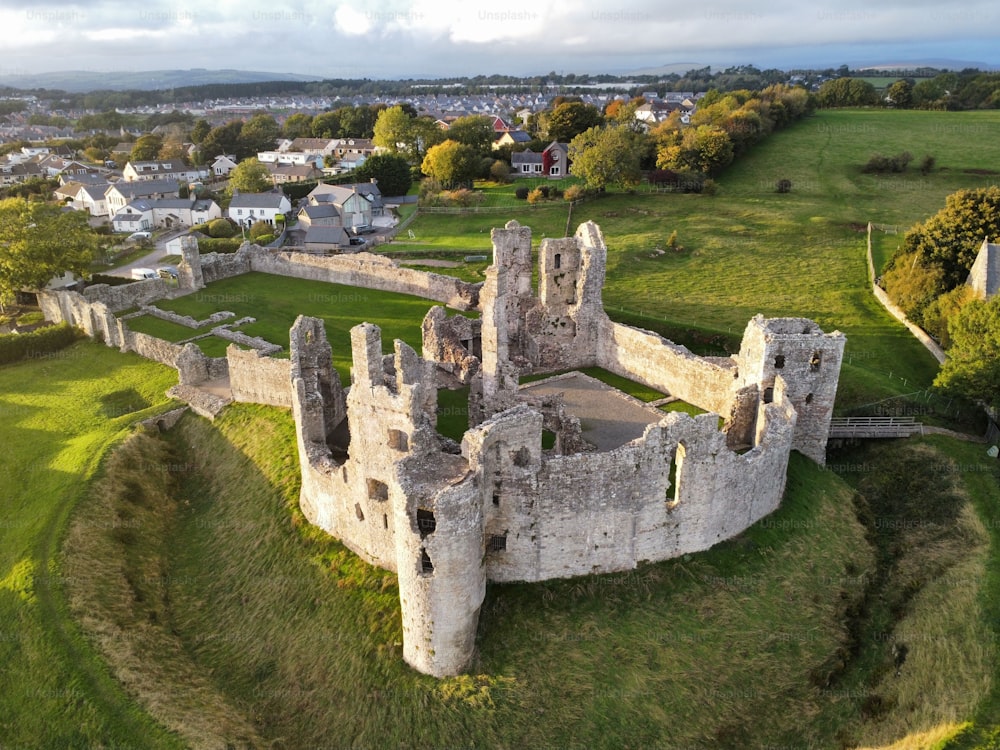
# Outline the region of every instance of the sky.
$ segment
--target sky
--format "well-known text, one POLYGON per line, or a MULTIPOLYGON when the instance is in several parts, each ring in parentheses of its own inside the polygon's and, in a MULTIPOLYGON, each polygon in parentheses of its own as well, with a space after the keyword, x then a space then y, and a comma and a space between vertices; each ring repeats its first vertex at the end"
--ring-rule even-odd
POLYGON ((132 71, 198 68, 227 68, 348 78, 405 78, 487 74, 542 75, 548 72, 621 74, 683 62, 695 67, 752 64, 762 68, 832 67, 952 60, 1000 66, 1000 4, 996 0, 951 2, 944 0, 774 0, 768 2, 645 0, 598 0, 588 3, 545 0, 370 0, 366 2, 278 0, 140 0, 132 5, 106 0, 4 0, 0 6, 0 77, 52 71, 132 71))

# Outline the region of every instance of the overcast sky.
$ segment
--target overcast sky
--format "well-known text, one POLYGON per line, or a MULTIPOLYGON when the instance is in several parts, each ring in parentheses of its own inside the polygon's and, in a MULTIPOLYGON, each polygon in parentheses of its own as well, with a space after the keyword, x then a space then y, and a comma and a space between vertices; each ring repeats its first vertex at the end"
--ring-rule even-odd
POLYGON ((400 0, 360 2, 277 0, 140 0, 134 4, 103 0, 2 0, 0 7, 0 76, 65 70, 130 71, 201 67, 313 74, 318 77, 393 78, 501 73, 517 74, 625 72, 677 63, 724 65, 749 63, 762 67, 822 67, 948 59, 1000 65, 1000 4, 996 0, 953 2, 946 0, 773 0, 751 4, 737 1, 598 0, 588 3, 545 0, 400 0))

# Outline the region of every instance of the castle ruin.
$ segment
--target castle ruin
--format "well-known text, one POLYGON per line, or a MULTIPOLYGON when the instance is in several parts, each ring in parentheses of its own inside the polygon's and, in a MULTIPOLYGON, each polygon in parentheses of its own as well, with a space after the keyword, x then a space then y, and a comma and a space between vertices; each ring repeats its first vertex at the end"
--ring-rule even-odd
POLYGON ((739 352, 731 357, 701 357, 651 332, 610 321, 601 304, 607 252, 599 227, 588 221, 570 238, 542 240, 539 248, 537 293, 533 281, 531 231, 514 221, 492 232, 493 260, 482 286, 398 266, 387 258, 366 254, 321 257, 270 251, 247 244, 233 255, 201 254, 184 246, 180 286, 189 293, 217 280, 253 271, 416 294, 480 316, 470 317, 433 306, 423 320, 421 353, 399 340, 386 355, 379 328, 366 322, 352 329, 351 387, 342 387, 321 319, 299 317, 290 333, 290 359, 271 358, 274 345, 225 328, 233 313, 220 310, 202 322, 149 307, 168 293, 162 279, 74 292, 41 292, 38 299, 48 320, 66 322, 111 346, 176 367, 180 383, 170 391, 210 418, 230 400, 292 408, 302 475, 300 504, 306 516, 370 563, 397 572, 406 661, 421 672, 447 677, 470 665, 486 582, 533 581, 619 571, 708 548, 741 532, 779 507, 792 449, 823 464, 845 342, 843 333, 826 334, 807 318, 753 318, 747 325, 739 352), (177 344, 131 330, 127 320, 137 314, 154 314, 193 329, 215 323, 212 333, 232 341, 225 357, 207 357, 195 343, 177 344), (596 366, 706 411, 698 416, 661 410, 576 371, 596 366), (439 392, 468 388, 468 427, 459 443, 438 433, 439 392), (229 400, 199 390, 200 383, 227 381, 229 400))
POLYGON ((653 333, 610 321, 601 304, 607 252, 599 227, 588 221, 571 238, 542 240, 538 261, 538 291, 534 291, 530 229, 513 222, 492 232, 494 257, 479 295, 479 320, 432 307, 424 320, 422 353, 397 340, 385 355, 379 327, 366 323, 352 329, 352 374, 349 390, 341 386, 321 320, 300 316, 291 332, 291 396, 302 474, 301 507, 309 520, 340 540, 369 563, 397 572, 407 663, 435 677, 458 674, 470 664, 486 582, 532 581, 618 571, 708 548, 742 531, 779 507, 791 449, 823 463, 845 341, 842 333, 825 334, 809 319, 755 317, 748 323, 739 353, 727 358, 701 357, 653 333), (698 416, 661 411, 577 373, 524 384, 521 377, 597 366, 708 411, 698 416), (439 388, 469 387, 469 428, 459 444, 437 433, 439 388))

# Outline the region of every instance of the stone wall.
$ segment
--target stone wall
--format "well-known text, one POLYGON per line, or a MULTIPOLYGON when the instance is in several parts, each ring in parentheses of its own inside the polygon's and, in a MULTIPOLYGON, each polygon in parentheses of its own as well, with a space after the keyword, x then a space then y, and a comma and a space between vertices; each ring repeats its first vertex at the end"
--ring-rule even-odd
POLYGON ((288 408, 292 406, 291 375, 291 361, 286 359, 274 359, 255 350, 245 351, 231 344, 227 349, 228 371, 233 399, 238 402, 257 403, 288 408))
POLYGON ((90 302, 103 302, 111 312, 117 312, 144 305, 167 296, 169 289, 165 280, 158 278, 153 278, 116 286, 110 286, 103 284, 98 284, 86 287, 83 292, 84 298, 90 302))
POLYGON ((607 320, 601 335, 596 361, 599 366, 609 371, 669 394, 694 405, 725 417, 729 415, 736 366, 735 362, 699 357, 686 348, 651 332, 607 320))
MULTIPOLYGON (((437 301, 460 310, 474 309, 478 304, 479 284, 471 284, 452 277, 397 266, 393 261, 383 256, 365 253, 320 256, 302 253, 271 252, 251 245, 245 252, 250 260, 250 270, 278 275, 414 295, 437 301)), ((211 281, 202 261, 206 282, 211 281)))
MULTIPOLYGON (((247 273, 251 270, 249 245, 243 245, 236 253, 208 253, 200 256, 199 268, 201 284, 210 284, 217 281, 247 273)), ((198 283, 199 275, 196 271, 191 274, 192 278, 190 282, 194 286, 198 283)))

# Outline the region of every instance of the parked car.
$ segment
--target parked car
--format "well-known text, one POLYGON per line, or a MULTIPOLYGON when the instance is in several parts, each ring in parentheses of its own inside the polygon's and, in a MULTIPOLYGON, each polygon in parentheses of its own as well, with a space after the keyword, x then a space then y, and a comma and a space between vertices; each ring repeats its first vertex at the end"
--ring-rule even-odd
POLYGON ((131 269, 131 278, 134 280, 154 279, 159 277, 157 272, 153 269, 140 267, 131 269))
POLYGON ((131 234, 127 239, 137 241, 151 238, 151 233, 147 231, 138 231, 131 234))
POLYGON ((174 266, 170 265, 166 265, 157 269, 158 277, 170 280, 177 280, 179 277, 178 269, 174 266))

